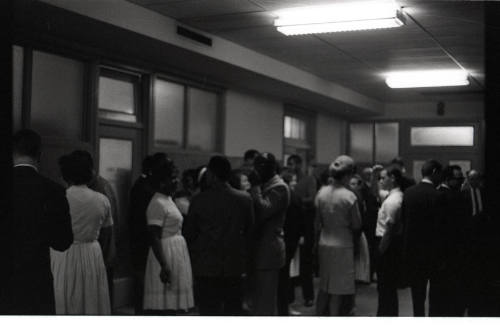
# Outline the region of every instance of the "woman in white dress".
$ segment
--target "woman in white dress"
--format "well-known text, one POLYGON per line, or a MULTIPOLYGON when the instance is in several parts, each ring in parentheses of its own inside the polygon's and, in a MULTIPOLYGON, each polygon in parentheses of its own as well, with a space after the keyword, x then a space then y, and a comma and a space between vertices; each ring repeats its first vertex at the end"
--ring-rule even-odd
POLYGON ((108 199, 103 195, 88 188, 86 184, 92 179, 92 168, 88 163, 87 157, 88 153, 81 151, 75 151, 60 158, 59 163, 63 178, 69 185, 66 194, 69 205, 74 238, 74 242, 70 248, 64 252, 51 251, 51 264, 54 282, 56 309, 56 314, 83 315, 111 315, 110 299, 108 289, 108 283, 102 250, 97 240, 100 234, 104 237, 111 236, 113 222, 111 214, 111 207, 108 199))
POLYGON ((150 314, 172 314, 181 310, 185 311, 194 306, 192 283, 192 274, 189 254, 185 240, 181 233, 183 217, 173 201, 171 196, 175 191, 177 183, 177 171, 172 161, 164 157, 153 162, 152 179, 156 192, 150 202, 146 212, 148 227, 151 237, 151 248, 147 260, 145 276, 144 304, 143 308, 150 314))

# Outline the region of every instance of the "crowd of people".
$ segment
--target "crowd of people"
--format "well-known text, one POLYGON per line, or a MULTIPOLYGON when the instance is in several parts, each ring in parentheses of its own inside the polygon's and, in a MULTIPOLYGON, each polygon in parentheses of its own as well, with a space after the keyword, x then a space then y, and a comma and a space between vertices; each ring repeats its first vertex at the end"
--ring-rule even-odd
MULTIPOLYGON (((478 225, 485 217, 481 174, 476 170, 467 171, 466 179, 459 165, 442 166, 437 160, 427 160, 422 168, 422 180, 418 183, 406 174, 402 158, 396 158, 385 166, 377 165, 358 170, 353 159, 346 155, 339 156, 320 174, 311 173, 299 155, 290 155, 282 168, 273 154, 252 149, 244 154, 242 166, 233 169, 228 158, 218 155, 211 157, 206 165, 193 169, 185 169, 179 179, 179 169, 166 153, 155 153, 144 158, 141 175, 131 188, 129 202, 130 246, 134 280, 134 308, 137 315, 173 315, 195 310, 201 315, 298 315, 289 305, 294 301, 295 283, 300 283, 305 306, 315 306, 317 316, 355 316, 355 293, 359 282, 377 282, 378 298, 377 316, 398 316, 398 289, 410 287, 414 316, 424 316, 428 288, 429 316, 461 316, 474 314, 475 246, 478 225), (290 273, 292 261, 300 255, 300 278, 292 279, 290 273), (319 275, 319 286, 315 295, 313 281, 315 275, 319 275)), ((41 151, 41 138, 35 131, 25 129, 15 133, 13 147, 14 172, 13 205, 6 225, 8 264, 5 271, 5 286, 0 294, 0 312, 11 314, 111 314, 112 268, 116 249, 114 237, 115 199, 103 186, 96 190, 95 183, 99 181, 90 152, 77 150, 59 158, 60 172, 67 185, 67 189, 37 173, 41 151)))

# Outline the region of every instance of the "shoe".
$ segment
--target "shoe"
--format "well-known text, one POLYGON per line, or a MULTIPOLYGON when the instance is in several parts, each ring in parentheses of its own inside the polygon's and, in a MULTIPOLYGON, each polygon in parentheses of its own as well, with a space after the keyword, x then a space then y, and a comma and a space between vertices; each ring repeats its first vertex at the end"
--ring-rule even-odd
POLYGON ((312 307, 314 305, 314 301, 312 300, 305 300, 304 305, 304 306, 308 307, 312 307))
POLYGON ((298 316, 302 315, 302 313, 298 311, 291 308, 289 308, 289 316, 298 316))

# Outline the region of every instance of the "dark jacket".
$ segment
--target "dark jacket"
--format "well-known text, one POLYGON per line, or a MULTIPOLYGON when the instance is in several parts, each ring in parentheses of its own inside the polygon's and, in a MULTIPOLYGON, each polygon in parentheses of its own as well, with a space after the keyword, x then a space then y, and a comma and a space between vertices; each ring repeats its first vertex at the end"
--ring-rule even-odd
POLYGON ((246 271, 248 246, 249 237, 254 218, 254 212, 251 197, 245 192, 236 190, 225 184, 220 184, 196 195, 192 199, 187 216, 183 225, 183 234, 187 242, 190 254, 193 276, 198 277, 234 277, 240 276, 246 271))
POLYGON ((53 279, 51 271, 49 248, 61 251, 68 249, 73 241, 73 235, 69 207, 63 187, 37 173, 34 168, 23 166, 14 168, 12 200, 12 206, 7 218, 7 263, 2 265, 7 270, 4 291, 0 303, 1 313, 14 314, 55 314, 53 279))
POLYGON ((254 203, 256 220, 255 224, 253 264, 256 269, 278 269, 284 266, 285 262, 285 246, 283 238, 283 226, 290 201, 290 195, 288 186, 276 175, 261 187, 252 187, 251 192, 254 203))
POLYGON ((150 243, 149 242, 149 235, 147 225, 146 210, 155 192, 148 178, 141 176, 135 182, 130 191, 129 210, 129 224, 130 230, 131 252, 132 262, 135 269, 140 270, 146 269, 145 268, 150 243))
POLYGON ((402 206, 403 238, 403 258, 410 273, 421 271, 429 272, 434 268, 436 261, 436 247, 438 243, 437 238, 439 235, 437 232, 439 215, 438 206, 439 193, 431 183, 421 182, 420 183, 405 190, 402 206))

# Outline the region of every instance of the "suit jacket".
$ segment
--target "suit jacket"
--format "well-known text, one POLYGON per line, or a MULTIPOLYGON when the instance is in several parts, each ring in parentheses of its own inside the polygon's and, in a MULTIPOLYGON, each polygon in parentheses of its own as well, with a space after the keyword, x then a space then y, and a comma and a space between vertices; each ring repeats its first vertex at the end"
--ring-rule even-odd
POLYGON ((254 201, 255 213, 256 219, 254 237, 254 249, 253 262, 256 269, 278 269, 284 266, 285 262, 285 246, 283 238, 283 226, 290 201, 290 197, 289 188, 279 176, 276 175, 260 188, 255 186, 251 190, 251 194, 254 201))
POLYGON ((471 242, 471 219, 468 213, 468 207, 466 198, 463 192, 453 190, 443 187, 438 189, 440 193, 438 208, 439 208, 439 216, 437 228, 438 237, 437 238, 437 246, 436 251, 438 256, 437 261, 442 267, 440 271, 447 279, 451 276, 463 276, 465 266, 470 257, 469 247, 471 242))
POLYGON ((435 188, 433 184, 422 182, 409 188, 404 193, 402 208, 403 236, 403 257, 410 273, 423 272, 428 272, 434 268, 436 261, 436 251, 438 243, 437 238, 438 235, 437 230, 439 215, 438 207, 439 193, 435 188))
POLYGON ((11 314, 55 314, 53 279, 51 271, 49 247, 59 251, 67 250, 73 241, 73 235, 69 207, 63 187, 37 173, 35 169, 24 166, 14 168, 13 181, 12 206, 7 218, 7 247, 8 257, 5 288, 0 306, 4 313, 11 314))
POLYGON ((150 244, 147 224, 146 211, 150 201, 155 192, 150 183, 149 178, 141 176, 135 182, 130 191, 129 210, 129 220, 131 249, 131 255, 134 268, 138 270, 144 270, 145 268, 148 252, 150 244))
POLYGON ((191 202, 188 213, 183 225, 183 234, 187 242, 190 254, 193 276, 198 277, 237 277, 246 272, 249 238, 254 218, 254 213, 252 200, 248 193, 234 189, 226 184, 220 184, 212 187, 194 196, 191 202))

